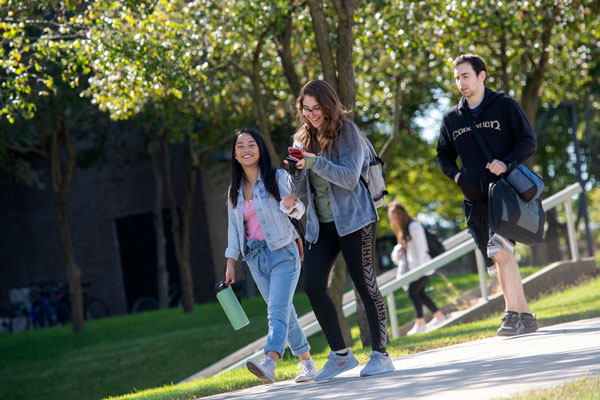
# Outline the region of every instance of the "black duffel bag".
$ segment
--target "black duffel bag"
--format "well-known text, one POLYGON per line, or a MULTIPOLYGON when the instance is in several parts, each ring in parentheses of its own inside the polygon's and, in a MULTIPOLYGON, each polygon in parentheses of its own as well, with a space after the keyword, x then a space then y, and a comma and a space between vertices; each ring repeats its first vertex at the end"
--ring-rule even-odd
POLYGON ((528 202, 539 198, 544 187, 544 183, 541 178, 523 164, 517 162, 513 162, 508 166, 508 170, 504 175, 506 179, 517 192, 524 201, 528 202))
POLYGON ((544 239, 544 227, 545 217, 540 198, 539 197, 529 202, 525 202, 508 182, 503 178, 489 185, 488 200, 488 222, 491 230, 514 241, 529 245, 538 245, 542 243, 544 239))

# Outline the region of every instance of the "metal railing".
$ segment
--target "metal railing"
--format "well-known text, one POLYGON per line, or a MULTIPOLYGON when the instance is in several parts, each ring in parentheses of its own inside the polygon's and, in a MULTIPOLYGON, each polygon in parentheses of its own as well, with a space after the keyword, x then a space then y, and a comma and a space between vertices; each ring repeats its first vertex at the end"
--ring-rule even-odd
MULTIPOLYGON (((392 338, 398 337, 398 326, 395 320, 396 312, 395 303, 393 294, 396 290, 425 275, 442 267, 472 251, 475 252, 482 296, 484 301, 488 301, 485 261, 480 251, 475 251, 477 247, 469 233, 465 230, 445 241, 444 246, 447 251, 424 264, 422 266, 384 284, 380 288, 381 293, 387 300, 392 334, 392 338)), ((568 240, 572 261, 580 260, 575 232, 572 208, 572 197, 584 191, 578 182, 567 187, 561 191, 542 201, 542 206, 546 212, 564 203, 564 208, 568 233, 568 240)), ((353 314, 356 310, 356 300, 343 305, 343 312, 345 316, 353 314)))

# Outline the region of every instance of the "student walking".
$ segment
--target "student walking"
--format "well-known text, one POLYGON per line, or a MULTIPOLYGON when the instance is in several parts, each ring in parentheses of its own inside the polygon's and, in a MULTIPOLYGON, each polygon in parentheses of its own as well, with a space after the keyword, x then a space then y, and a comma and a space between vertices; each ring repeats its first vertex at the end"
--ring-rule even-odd
MULTIPOLYGON (((398 266, 397 277, 417 268, 431 259, 428 246, 424 227, 415 219, 410 216, 404 206, 396 202, 391 202, 388 206, 388 215, 391 226, 397 238, 397 243, 391 254, 392 261, 398 266)), ((446 319, 444 315, 429 296, 424 292, 429 280, 429 276, 434 273, 432 272, 410 283, 407 288, 409 296, 416 312, 416 318, 414 326, 407 332, 407 336, 425 332, 428 328, 432 328, 438 325, 446 319), (432 312, 433 316, 432 320, 426 324, 423 312, 424 305, 432 312)))
POLYGON ((293 194, 299 197, 308 196, 306 239, 308 246, 305 252, 304 287, 316 316, 331 349, 327 363, 315 377, 315 381, 328 380, 343 372, 356 367, 359 363, 345 343, 333 302, 327 292, 328 279, 335 260, 341 251, 357 291, 364 303, 372 339, 372 351, 369 362, 360 372, 361 377, 393 371, 395 366, 386 350, 387 334, 387 314, 382 296, 377 285, 373 261, 376 235, 377 212, 369 191, 360 178, 367 177, 369 164, 367 144, 357 126, 346 117, 346 112, 333 88, 323 80, 312 80, 303 87, 296 101, 298 125, 294 138, 294 146, 302 149, 302 157, 295 166, 303 172, 297 176, 290 175, 289 181, 293 194))
POLYGON ((292 301, 300 273, 300 258, 296 241, 297 233, 288 217, 299 219, 304 213, 304 204, 289 193, 287 186, 287 172, 272 168, 270 155, 262 137, 253 130, 245 128, 236 132, 232 150, 232 177, 228 193, 228 246, 224 254, 227 260, 226 284, 235 282, 235 262, 241 253, 268 308, 268 336, 265 351, 266 356, 260 363, 250 360, 246 364, 248 369, 264 383, 273 383, 275 378, 274 370, 278 360, 283 354, 287 340, 293 354, 299 357, 303 372, 296 378, 296 382, 311 381, 318 371, 309 353, 310 347, 299 323, 292 301))
POLYGON ((506 94, 494 92, 485 86, 487 72, 485 64, 481 58, 472 54, 465 54, 456 58, 453 62, 456 85, 463 96, 458 104, 446 111, 443 117, 437 148, 437 159, 444 174, 457 183, 463 193, 467 226, 477 245, 486 259, 490 276, 497 274, 505 299, 505 312, 497 336, 512 336, 536 331, 538 327, 536 317, 531 313, 524 293, 518 265, 514 255, 515 242, 489 230, 487 194, 489 184, 498 180, 512 162, 523 162, 535 153, 536 141, 530 125, 521 107, 506 94), (488 163, 471 129, 471 123, 475 126, 492 153, 494 160, 488 163), (456 161, 460 157, 460 170, 456 161))

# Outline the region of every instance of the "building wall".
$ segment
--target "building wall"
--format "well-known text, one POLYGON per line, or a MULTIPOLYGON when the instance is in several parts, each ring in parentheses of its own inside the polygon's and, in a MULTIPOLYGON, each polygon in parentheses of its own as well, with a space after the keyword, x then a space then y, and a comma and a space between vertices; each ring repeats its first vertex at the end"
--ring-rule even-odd
MULTIPOLYGON (((72 237, 75 260, 82 273, 82 282, 90 283, 92 292, 107 303, 111 315, 126 313, 131 304, 127 304, 115 221, 120 218, 152 212, 154 191, 153 175, 147 159, 115 153, 115 157, 106 164, 76 171, 68 194, 68 214, 72 237)), ((0 186, 0 293, 0 307, 8 305, 10 289, 26 287, 35 284, 55 284, 67 282, 49 171, 43 160, 35 160, 36 168, 44 168, 43 181, 47 187, 43 190, 21 186, 0 186)), ((195 197, 191 234, 191 260, 196 302, 212 300, 214 289, 214 271, 210 232, 207 228, 207 215, 202 178, 205 174, 200 174, 195 197)), ((172 154, 177 199, 182 199, 188 171, 182 158, 183 150, 175 145, 172 154)), ((128 137, 128 148, 141 149, 133 134, 128 137)), ((154 266, 148 266, 148 274, 154 273, 154 266)), ((154 251, 153 245, 149 244, 148 251, 154 251)))
POLYGON ((231 172, 230 161, 215 162, 210 166, 203 168, 202 173, 202 181, 204 189, 206 209, 211 211, 207 213, 207 224, 210 234, 211 251, 213 255, 213 269, 216 282, 224 280, 226 263, 224 255, 227 244, 227 212, 225 192, 229 186, 229 182, 231 178, 231 172))

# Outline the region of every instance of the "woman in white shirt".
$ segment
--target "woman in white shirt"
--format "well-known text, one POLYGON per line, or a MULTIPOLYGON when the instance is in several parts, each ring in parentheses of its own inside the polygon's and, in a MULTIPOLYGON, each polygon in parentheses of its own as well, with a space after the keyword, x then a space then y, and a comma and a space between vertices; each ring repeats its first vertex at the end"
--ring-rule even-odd
MULTIPOLYGON (((391 226, 397 238, 397 244, 392 251, 391 258, 398 267, 397 277, 417 268, 431 259, 424 228, 417 220, 411 217, 403 206, 395 201, 388 205, 388 215, 391 226)), ((413 328, 406 333, 412 335, 425 332, 428 327, 433 327, 446 319, 430 297, 424 292, 429 280, 428 276, 434 273, 430 272, 429 274, 421 277, 408 285, 408 292, 416 313, 416 319, 413 328), (423 313, 423 304, 433 313, 433 319, 426 325, 423 313)))

